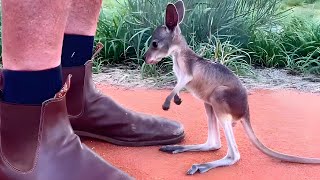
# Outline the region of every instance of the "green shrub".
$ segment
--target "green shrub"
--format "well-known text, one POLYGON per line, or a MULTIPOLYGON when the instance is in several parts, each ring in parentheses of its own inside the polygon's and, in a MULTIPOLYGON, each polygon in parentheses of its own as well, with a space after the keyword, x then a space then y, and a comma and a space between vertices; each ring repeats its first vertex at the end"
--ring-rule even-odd
MULTIPOLYGON (((220 61, 239 75, 252 75, 251 63, 256 66, 286 68, 295 72, 320 74, 319 50, 320 46, 320 25, 296 18, 284 19, 280 19, 285 15, 285 11, 281 11, 280 7, 283 3, 289 6, 318 3, 320 0, 205 0, 187 0, 186 5, 186 16, 181 28, 190 46, 199 54, 207 58, 220 61)), ((164 23, 164 11, 169 0, 121 0, 121 4, 115 1, 109 2, 102 9, 99 19, 96 37, 96 42, 102 42, 105 47, 95 62, 94 67, 94 72, 100 72, 102 66, 108 63, 115 64, 125 64, 129 68, 141 68, 142 76, 151 76, 157 78, 159 83, 166 81, 174 81, 171 59, 167 59, 156 65, 148 65, 141 59, 148 47, 151 34, 155 27, 164 23)), ((0 51, 2 39, 0 34, 0 51)))
MULTIPOLYGON (((205 54, 209 54, 215 50, 215 38, 223 43, 229 42, 230 46, 238 47, 237 51, 242 58, 237 58, 241 63, 245 63, 244 56, 248 60, 247 56, 239 53, 248 43, 252 34, 257 27, 276 21, 279 16, 276 11, 280 0, 190 0, 185 2, 186 8, 186 17, 181 27, 184 35, 191 46, 197 51, 201 51, 205 54), (207 44, 199 49, 196 49, 203 44, 207 44)), ((115 17, 113 22, 109 22, 109 28, 105 22, 104 13, 102 13, 100 20, 97 41, 103 42, 106 46, 103 56, 108 59, 108 63, 128 63, 142 66, 143 71, 149 76, 159 76, 164 73, 171 73, 171 67, 170 61, 164 61, 157 66, 145 65, 142 58, 149 44, 149 40, 152 32, 155 27, 164 23, 164 14, 166 6, 169 1, 165 0, 124 0, 124 4, 122 14, 115 17)), ((233 66, 234 70, 236 62, 234 60, 233 66)))
POLYGON ((305 3, 310 4, 312 4, 319 1, 320 0, 305 0, 305 3))
POLYGON ((305 4, 313 4, 320 1, 318 0, 284 0, 284 4, 290 7, 297 6, 301 6, 305 4))
POLYGON ((306 1, 304 0, 286 0, 285 3, 286 5, 290 7, 295 6, 299 6, 304 5, 302 4, 306 1))
POLYGON ((288 23, 284 23, 278 26, 283 28, 277 31, 270 29, 258 29, 252 37, 251 41, 248 46, 248 48, 252 55, 253 63, 260 66, 273 67, 277 67, 281 68, 285 67, 293 71, 303 73, 309 73, 320 74, 320 63, 319 59, 320 45, 320 25, 316 25, 299 19, 300 18, 293 18, 293 20, 288 23))

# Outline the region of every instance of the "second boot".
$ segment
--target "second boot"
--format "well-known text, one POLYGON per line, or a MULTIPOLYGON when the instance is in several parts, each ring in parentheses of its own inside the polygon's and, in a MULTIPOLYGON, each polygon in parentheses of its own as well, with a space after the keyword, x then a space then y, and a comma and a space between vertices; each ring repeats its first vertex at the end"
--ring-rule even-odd
POLYGON ((160 117, 145 114, 132 111, 120 105, 109 97, 102 94, 96 88, 92 78, 92 69, 93 61, 89 59, 84 66, 63 68, 63 74, 66 79, 68 74, 73 74, 73 79, 70 91, 67 95, 67 106, 71 124, 77 135, 94 138, 106 141, 116 145, 133 146, 166 145, 180 143, 184 137, 184 128, 180 123, 160 117))

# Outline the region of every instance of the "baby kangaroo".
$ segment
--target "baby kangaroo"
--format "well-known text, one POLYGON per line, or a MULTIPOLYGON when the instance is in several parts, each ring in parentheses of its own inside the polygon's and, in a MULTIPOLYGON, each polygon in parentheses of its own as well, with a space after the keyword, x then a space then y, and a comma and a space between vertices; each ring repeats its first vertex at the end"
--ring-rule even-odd
POLYGON ((165 57, 171 56, 173 60, 173 69, 177 79, 177 83, 174 89, 166 99, 163 105, 163 110, 168 110, 170 106, 170 102, 174 97, 174 101, 177 105, 181 103, 178 93, 184 87, 195 96, 203 101, 207 116, 208 122, 208 136, 207 140, 204 144, 180 146, 181 145, 172 145, 161 147, 161 151, 172 153, 179 153, 189 151, 203 151, 216 150, 220 148, 221 144, 218 123, 223 127, 228 146, 227 155, 222 159, 202 164, 194 164, 188 172, 190 175, 197 172, 204 173, 211 169, 223 166, 229 166, 235 164, 240 158, 240 154, 238 150, 232 127, 236 122, 240 121, 251 142, 261 151, 265 154, 274 158, 284 161, 298 163, 309 163, 313 164, 320 163, 320 159, 312 158, 304 158, 285 154, 277 152, 263 145, 256 136, 251 126, 247 93, 246 89, 235 74, 222 64, 212 62, 197 55, 193 50, 189 48, 185 39, 181 33, 179 25, 183 20, 185 9, 183 1, 178 1, 174 4, 171 3, 167 5, 165 15, 165 25, 158 26, 153 33, 150 46, 145 55, 145 62, 151 64, 155 64, 165 57))

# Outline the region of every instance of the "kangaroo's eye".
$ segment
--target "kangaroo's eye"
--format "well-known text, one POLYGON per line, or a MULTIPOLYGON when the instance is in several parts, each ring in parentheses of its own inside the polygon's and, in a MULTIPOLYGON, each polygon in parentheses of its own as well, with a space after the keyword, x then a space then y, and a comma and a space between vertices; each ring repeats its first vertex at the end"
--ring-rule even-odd
POLYGON ((155 41, 153 41, 152 44, 153 47, 156 48, 158 47, 158 43, 155 41))

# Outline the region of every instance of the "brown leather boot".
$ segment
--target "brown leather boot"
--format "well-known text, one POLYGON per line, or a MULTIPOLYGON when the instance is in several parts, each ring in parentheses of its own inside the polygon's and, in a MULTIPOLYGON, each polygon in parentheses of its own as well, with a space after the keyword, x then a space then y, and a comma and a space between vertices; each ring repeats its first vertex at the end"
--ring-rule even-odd
POLYGON ((141 146, 158 145, 175 144, 181 141, 184 137, 184 130, 181 124, 177 122, 168 120, 164 118, 134 112, 123 107, 108 97, 98 92, 92 80, 92 61, 90 60, 83 66, 79 67, 63 68, 64 78, 68 74, 73 74, 73 79, 70 91, 67 95, 67 107, 71 124, 76 134, 82 136, 100 139, 117 145, 132 146, 141 146))
POLYGON ((0 117, 1 125, 0 137, 1 141, 0 146, 0 179, 3 180, 117 180, 115 179, 124 180, 132 179, 129 176, 107 163, 100 157, 94 153, 86 146, 81 144, 79 137, 75 135, 69 122, 66 108, 65 95, 70 84, 70 75, 64 87, 55 97, 44 102, 42 106, 29 106, 8 104, 0 102, 0 117))

